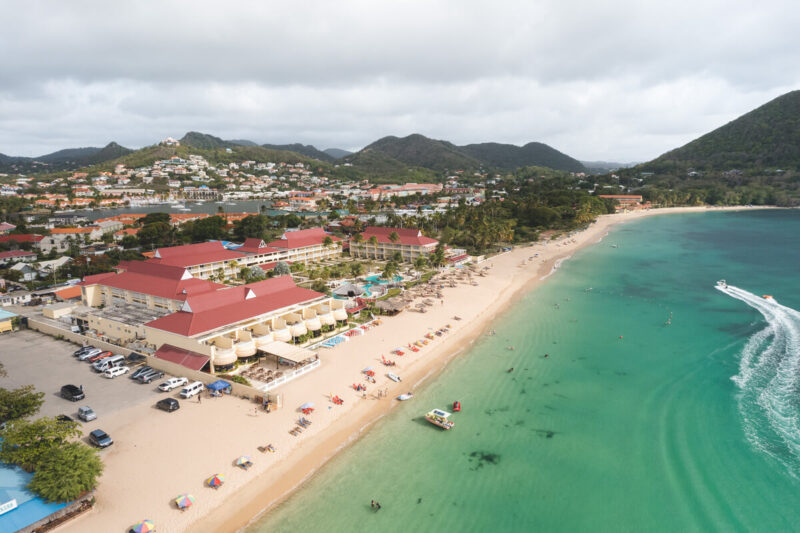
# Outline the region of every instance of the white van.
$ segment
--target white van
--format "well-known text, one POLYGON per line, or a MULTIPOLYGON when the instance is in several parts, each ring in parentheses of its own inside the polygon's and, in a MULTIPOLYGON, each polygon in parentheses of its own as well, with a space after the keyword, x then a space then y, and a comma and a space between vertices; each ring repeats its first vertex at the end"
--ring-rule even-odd
POLYGON ((187 399, 193 396, 198 394, 202 391, 204 387, 203 383, 199 381, 194 381, 196 382, 191 383, 185 387, 181 390, 180 395, 182 398, 187 399))
POLYGON ((106 370, 124 365, 125 361, 125 356, 117 354, 97 361, 92 364, 93 369, 101 373, 106 371, 106 370))

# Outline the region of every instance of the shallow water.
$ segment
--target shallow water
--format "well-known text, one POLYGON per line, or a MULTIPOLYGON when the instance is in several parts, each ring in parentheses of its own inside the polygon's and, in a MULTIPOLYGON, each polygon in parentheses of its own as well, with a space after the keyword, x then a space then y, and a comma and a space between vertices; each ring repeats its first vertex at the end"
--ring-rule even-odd
POLYGON ((383 531, 509 531, 532 530, 581 531, 793 531, 799 522, 800 436, 797 370, 800 360, 800 277, 800 213, 789 210, 655 216, 618 227, 600 244, 577 253, 547 282, 495 321, 496 337, 483 337, 410 401, 400 405, 363 439, 339 455, 292 498, 248 529, 249 533, 272 531, 346 531, 365 528, 383 531), (421 416, 432 407, 447 408, 458 398, 464 411, 453 415, 457 427, 446 433, 425 422, 421 416), (731 294, 714 289, 718 278, 724 278, 741 293, 731 294), (778 302, 763 306, 763 293, 773 294, 778 302), (369 508, 372 498, 383 504, 379 513, 369 508))

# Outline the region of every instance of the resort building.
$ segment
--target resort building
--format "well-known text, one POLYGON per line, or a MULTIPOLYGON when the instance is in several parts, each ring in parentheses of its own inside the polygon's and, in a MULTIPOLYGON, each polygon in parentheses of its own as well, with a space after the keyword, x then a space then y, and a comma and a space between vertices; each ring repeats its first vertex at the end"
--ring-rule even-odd
POLYGON ((135 341, 154 352, 166 344, 207 357, 212 369, 232 366, 237 360, 252 357, 259 351, 272 354, 287 352, 286 343, 302 344, 347 324, 347 314, 343 302, 312 290, 297 287, 290 276, 282 276, 241 286, 231 287, 192 277, 186 268, 147 262, 130 262, 121 265, 125 271, 87 276, 81 284, 83 309, 77 308, 72 313, 78 323, 98 336, 122 345, 135 341))
POLYGON ((221 242, 217 241, 163 248, 158 248, 148 262, 177 267, 187 269, 191 276, 203 279, 218 278, 220 279, 238 274, 239 269, 244 266, 241 261, 245 255, 238 252, 226 249, 221 242))
POLYGON ((611 199, 615 201, 617 211, 636 210, 649 207, 651 206, 650 202, 643 203, 643 199, 642 195, 598 195, 598 198, 611 199))
POLYGON ((428 255, 434 251, 438 243, 436 239, 423 236, 421 230, 417 229, 405 228, 374 227, 370 226, 361 234, 361 242, 350 240, 350 253, 351 257, 390 260, 397 251, 401 253, 403 261, 412 262, 421 255, 428 255), (392 240, 392 234, 396 234, 396 238, 392 240))
POLYGON ((266 244, 270 247, 284 253, 280 260, 293 263, 298 262, 306 263, 338 258, 341 254, 341 238, 328 234, 323 228, 320 227, 297 231, 286 231, 280 239, 266 244), (327 238, 331 239, 329 244, 325 244, 327 238))

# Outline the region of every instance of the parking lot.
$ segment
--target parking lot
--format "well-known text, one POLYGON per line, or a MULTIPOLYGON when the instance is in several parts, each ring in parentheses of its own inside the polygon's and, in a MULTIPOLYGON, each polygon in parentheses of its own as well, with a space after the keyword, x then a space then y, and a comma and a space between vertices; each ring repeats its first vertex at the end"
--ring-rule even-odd
MULTIPOLYGON (((30 384, 34 385, 37 391, 45 392, 45 401, 39 414, 45 416, 67 415, 77 420, 77 408, 87 404, 96 412, 97 420, 84 424, 84 430, 88 432, 101 426, 114 413, 143 403, 153 405, 159 399, 168 395, 157 390, 157 385, 169 376, 148 384, 142 384, 129 378, 130 373, 109 380, 91 369, 91 364, 79 361, 71 355, 80 346, 31 330, 22 330, 0 337, 0 361, 4 366, 8 376, 0 378, 0 386, 11 389, 30 384), (65 384, 82 385, 86 396, 84 400, 74 402, 61 398, 60 389, 65 384)), ((137 368, 132 366, 131 373, 137 368)))

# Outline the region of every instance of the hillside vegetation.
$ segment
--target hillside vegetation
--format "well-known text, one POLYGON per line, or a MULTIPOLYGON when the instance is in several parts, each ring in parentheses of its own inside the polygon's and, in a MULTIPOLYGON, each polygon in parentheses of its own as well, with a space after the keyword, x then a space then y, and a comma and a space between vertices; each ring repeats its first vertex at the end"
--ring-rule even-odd
POLYGON ((650 170, 664 171, 673 168, 694 168, 698 170, 720 170, 761 168, 800 169, 800 91, 793 91, 777 98, 723 126, 681 147, 666 153, 641 167, 650 170))

